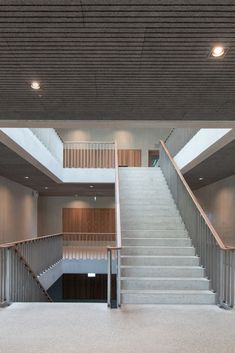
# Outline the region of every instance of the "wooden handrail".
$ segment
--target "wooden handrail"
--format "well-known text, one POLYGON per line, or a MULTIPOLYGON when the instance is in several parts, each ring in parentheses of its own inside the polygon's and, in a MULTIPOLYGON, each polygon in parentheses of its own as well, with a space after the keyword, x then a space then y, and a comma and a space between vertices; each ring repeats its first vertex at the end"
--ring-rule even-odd
POLYGON ((111 233, 99 232, 64 232, 60 234, 66 234, 64 235, 69 234, 89 234, 87 235, 96 234, 111 235, 117 234, 115 232, 111 233))
POLYGON ((93 143, 100 144, 111 144, 115 146, 115 142, 113 141, 64 141, 64 144, 71 144, 69 143, 73 144, 71 143, 76 144, 76 143, 78 144, 82 143, 87 144, 95 144, 93 143))
POLYGON ((62 232, 60 233, 59 233, 48 235, 38 237, 34 237, 29 239, 22 240, 13 242, 0 244, 0 248, 8 248, 13 247, 20 244, 27 243, 34 241, 43 240, 54 237, 72 234, 84 235, 82 234, 93 235, 95 234, 100 235, 113 235, 117 234, 115 232, 111 233, 97 232, 62 232))
POLYGON ((51 238, 58 236, 62 236, 64 234, 62 233, 57 233, 55 234, 48 235, 37 237, 32 238, 18 241, 7 243, 0 244, 0 248, 8 248, 13 247, 19 244, 33 242, 31 241, 35 241, 51 238))
POLYGON ((235 250, 235 247, 231 247, 225 246, 225 245, 217 232, 211 223, 207 215, 198 202, 197 199, 189 186, 181 172, 176 163, 172 157, 164 142, 160 140, 161 145, 168 157, 177 173, 179 177, 186 189, 192 200, 206 224, 210 230, 216 241, 219 247, 224 250, 235 250))

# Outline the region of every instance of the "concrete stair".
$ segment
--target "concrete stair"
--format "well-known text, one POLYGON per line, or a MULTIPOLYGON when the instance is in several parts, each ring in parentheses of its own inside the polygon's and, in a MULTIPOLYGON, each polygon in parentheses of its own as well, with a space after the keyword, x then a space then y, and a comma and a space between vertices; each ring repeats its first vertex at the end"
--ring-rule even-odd
POLYGON ((215 295, 210 289, 210 281, 204 277, 204 270, 199 264, 199 259, 192 244, 178 211, 175 205, 160 168, 120 168, 120 195, 122 238, 121 265, 121 303, 136 304, 215 304, 215 295))

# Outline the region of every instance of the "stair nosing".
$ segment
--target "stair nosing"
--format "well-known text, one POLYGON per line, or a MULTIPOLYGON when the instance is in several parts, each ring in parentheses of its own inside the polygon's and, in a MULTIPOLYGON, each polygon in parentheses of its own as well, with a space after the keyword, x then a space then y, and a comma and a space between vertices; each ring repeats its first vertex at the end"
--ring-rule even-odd
POLYGON ((193 293, 197 294, 199 293, 204 294, 208 294, 215 295, 215 293, 209 290, 205 290, 201 289, 197 290, 196 289, 192 290, 188 289, 182 290, 183 289, 176 290, 178 289, 170 290, 171 289, 165 290, 158 290, 160 289, 152 290, 146 290, 142 289, 138 290, 128 289, 121 289, 121 293, 125 293, 142 294, 140 293, 147 294, 151 294, 160 293, 164 294, 177 293, 186 293, 188 294, 193 293))
POLYGON ((181 266, 167 265, 163 266, 153 265, 121 265, 120 268, 122 269, 129 268, 133 268, 137 269, 142 268, 155 268, 159 269, 163 268, 172 269, 200 269, 204 270, 204 268, 200 266, 184 266, 186 265, 181 266))
POLYGON ((122 277, 121 275, 120 279, 122 280, 126 280, 130 281, 134 280, 145 281, 151 280, 158 281, 183 281, 181 280, 188 281, 197 281, 210 282, 210 280, 204 277, 151 277, 132 277, 130 276, 126 277, 122 277))

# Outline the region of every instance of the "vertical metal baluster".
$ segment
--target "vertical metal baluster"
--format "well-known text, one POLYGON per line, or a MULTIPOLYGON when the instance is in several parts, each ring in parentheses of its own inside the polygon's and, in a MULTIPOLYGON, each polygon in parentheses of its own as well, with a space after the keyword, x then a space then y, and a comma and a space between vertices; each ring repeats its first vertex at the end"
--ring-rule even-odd
POLYGON ((234 305, 234 295, 235 297, 234 289, 234 285, 235 277, 234 279, 235 273, 235 251, 232 251, 231 254, 231 302, 230 304, 233 309, 234 305))
POLYGON ((11 301, 11 250, 10 248, 6 248, 6 281, 5 298, 7 303, 9 304, 11 301))
POLYGON ((112 256, 111 249, 108 249, 107 252, 107 284, 107 303, 108 307, 111 307, 111 282, 112 266, 112 256))
POLYGON ((121 276, 120 269, 120 249, 118 249, 117 252, 117 306, 120 307, 121 305, 121 291, 120 289, 121 285, 120 281, 121 276))

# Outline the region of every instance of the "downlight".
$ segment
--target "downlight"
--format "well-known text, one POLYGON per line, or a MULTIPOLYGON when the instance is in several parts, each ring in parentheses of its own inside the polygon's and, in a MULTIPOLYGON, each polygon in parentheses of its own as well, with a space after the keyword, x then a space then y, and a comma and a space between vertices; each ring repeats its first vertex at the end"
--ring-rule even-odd
POLYGON ((31 84, 31 88, 35 90, 39 90, 40 88, 40 83, 37 81, 32 81, 31 84))
POLYGON ((225 48, 222 46, 217 46, 213 47, 213 48, 211 52, 211 55, 215 58, 217 58, 222 57, 225 53, 225 48))

